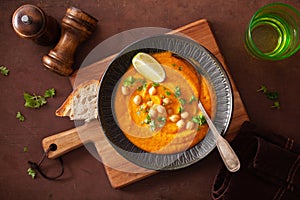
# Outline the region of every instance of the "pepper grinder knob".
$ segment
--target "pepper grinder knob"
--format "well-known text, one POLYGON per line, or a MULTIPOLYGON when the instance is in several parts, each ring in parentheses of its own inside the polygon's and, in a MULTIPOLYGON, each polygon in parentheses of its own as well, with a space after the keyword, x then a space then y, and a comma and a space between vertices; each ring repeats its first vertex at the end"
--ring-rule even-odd
POLYGON ((98 20, 86 13, 81 10, 74 7, 67 8, 66 14, 62 20, 61 27, 62 25, 62 33, 60 39, 58 43, 47 55, 43 56, 43 63, 46 68, 59 74, 65 76, 69 76, 73 71, 74 55, 77 48, 79 44, 86 40, 93 32, 96 28, 98 20))
POLYGON ((40 8, 34 5, 26 4, 18 8, 14 13, 12 19, 12 24, 15 31, 20 37, 29 39, 33 40, 37 44, 46 46, 51 45, 57 42, 60 36, 60 26, 56 20, 50 16, 46 15, 44 11, 40 8))
POLYGON ((32 23, 32 19, 27 15, 23 15, 21 18, 21 21, 25 24, 31 24, 32 23))

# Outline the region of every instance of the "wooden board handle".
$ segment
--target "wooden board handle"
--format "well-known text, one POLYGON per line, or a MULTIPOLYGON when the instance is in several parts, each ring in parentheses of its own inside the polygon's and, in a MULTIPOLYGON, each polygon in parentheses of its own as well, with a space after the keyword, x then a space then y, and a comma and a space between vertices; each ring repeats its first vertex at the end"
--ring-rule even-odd
POLYGON ((50 151, 48 154, 48 158, 56 158, 73 150, 83 145, 83 144, 77 132, 77 128, 74 128, 45 138, 42 141, 42 145, 45 152, 49 147, 51 144, 55 144, 57 147, 58 148, 54 151, 50 151))
POLYGON ((85 143, 94 140, 96 140, 96 134, 92 132, 98 131, 100 131, 96 128, 100 126, 98 120, 94 120, 82 126, 78 127, 62 132, 55 134, 45 138, 42 141, 42 145, 45 152, 48 149, 51 144, 55 144, 58 148, 54 151, 50 151, 48 154, 48 158, 49 158, 53 159, 63 155, 77 148, 82 146, 85 143))

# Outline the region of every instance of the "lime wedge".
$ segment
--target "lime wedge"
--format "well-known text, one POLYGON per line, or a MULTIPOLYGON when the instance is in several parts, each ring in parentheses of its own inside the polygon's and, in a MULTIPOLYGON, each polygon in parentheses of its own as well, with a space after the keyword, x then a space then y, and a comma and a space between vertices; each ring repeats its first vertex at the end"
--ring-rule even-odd
POLYGON ((137 72, 144 76, 146 78, 154 82, 155 82, 159 83, 164 81, 166 77, 166 74, 163 67, 161 65, 155 58, 150 55, 146 53, 140 52, 135 55, 132 60, 132 63, 137 72))

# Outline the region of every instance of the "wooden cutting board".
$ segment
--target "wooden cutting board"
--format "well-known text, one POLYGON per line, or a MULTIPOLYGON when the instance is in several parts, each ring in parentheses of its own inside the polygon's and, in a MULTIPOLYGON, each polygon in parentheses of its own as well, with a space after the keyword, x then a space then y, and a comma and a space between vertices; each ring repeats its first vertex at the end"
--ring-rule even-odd
MULTIPOLYGON (((44 150, 48 149, 50 144, 57 144, 57 150, 49 153, 48 158, 56 158, 81 146, 86 143, 90 142, 94 143, 95 147, 104 166, 109 180, 113 188, 119 188, 135 182, 157 173, 157 171, 149 170, 140 167, 126 160, 116 152, 106 139, 101 129, 98 121, 94 120, 82 126, 76 128, 52 135, 43 139, 42 143, 44 150)), ((241 98, 222 56, 207 20, 201 19, 172 31, 170 34, 178 32, 182 33, 190 37, 208 49, 222 64, 231 82, 234 99, 233 114, 231 122, 225 138, 230 141, 235 137, 239 129, 244 121, 249 120, 248 116, 241 98)), ((80 76, 76 76, 77 72, 69 78, 73 86, 76 78, 76 85, 77 85, 84 81, 91 79, 100 79, 99 75, 103 73, 113 58, 115 56, 111 56, 107 58, 92 64, 80 70, 80 76)))

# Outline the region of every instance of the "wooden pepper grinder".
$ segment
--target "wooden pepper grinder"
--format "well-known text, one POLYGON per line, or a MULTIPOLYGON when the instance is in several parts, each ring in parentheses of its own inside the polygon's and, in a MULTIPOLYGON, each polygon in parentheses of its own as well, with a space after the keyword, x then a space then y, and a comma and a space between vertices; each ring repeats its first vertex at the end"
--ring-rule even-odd
POLYGON ((61 37, 58 43, 47 55, 43 56, 43 63, 48 69, 57 73, 61 75, 68 76, 73 72, 74 55, 78 45, 88 38, 92 34, 96 27, 98 20, 86 13, 74 7, 67 8, 66 14, 62 20, 61 27, 62 25, 62 30, 61 37))
POLYGON ((53 17, 46 15, 44 11, 40 8, 34 5, 26 4, 18 8, 14 13, 12 19, 12 24, 15 31, 20 37, 29 39, 33 40, 37 44, 45 46, 55 44, 58 40, 60 36, 60 25, 53 17))

